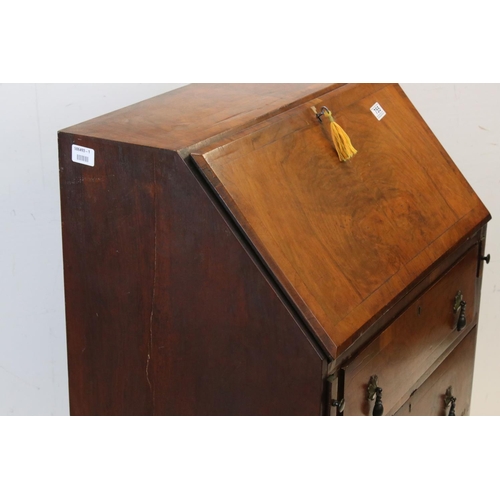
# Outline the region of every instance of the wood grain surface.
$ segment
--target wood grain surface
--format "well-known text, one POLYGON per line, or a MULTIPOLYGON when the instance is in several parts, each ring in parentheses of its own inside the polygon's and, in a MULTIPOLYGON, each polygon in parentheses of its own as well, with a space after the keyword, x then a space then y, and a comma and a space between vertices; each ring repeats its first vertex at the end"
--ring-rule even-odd
POLYGON ((70 408, 71 415, 144 415, 153 413, 153 404, 146 371, 149 350, 150 320, 154 282, 155 211, 154 204, 154 150, 86 138, 82 140, 65 134, 59 134, 59 148, 62 227, 70 408), (71 156, 72 143, 94 149, 96 153, 96 166, 90 167, 72 162, 71 156))
POLYGON ((344 416, 367 415, 366 389, 371 376, 377 374, 379 386, 383 389, 384 410, 389 414, 398 409, 397 403, 442 355, 461 333, 457 332, 458 313, 453 312, 454 299, 459 289, 467 302, 467 328, 471 329, 477 321, 476 293, 477 279, 477 246, 468 251, 465 257, 440 280, 417 300, 378 337, 345 368, 345 391, 348 395, 344 416))
POLYGON ((171 150, 182 150, 199 143, 204 143, 226 132, 250 125, 274 115, 305 100, 335 88, 339 88, 343 84, 322 84, 288 83, 286 84, 203 84, 189 85, 65 129, 67 133, 171 150))
POLYGON ((489 218, 489 214, 397 85, 370 87, 347 85, 206 147, 192 156, 225 205, 332 357, 339 355, 354 342, 387 305, 423 276, 431 265, 441 259, 489 218), (310 109, 311 104, 328 106, 341 126, 347 131, 359 152, 351 161, 340 163, 323 127, 310 109), (380 122, 369 110, 376 101, 388 112, 380 122))
MULTIPOLYGON (((329 375, 333 374, 340 367, 347 365, 355 357, 379 334, 403 312, 407 309, 407 307, 432 286, 447 272, 462 259, 463 256, 473 247, 477 248, 478 252, 478 259, 482 255, 481 251, 484 241, 483 231, 479 230, 451 251, 446 254, 445 258, 441 259, 430 266, 424 278, 405 291, 404 295, 393 301, 388 303, 386 308, 381 315, 378 315, 367 329, 363 331, 362 337, 355 340, 353 344, 329 364, 329 375)), ((476 304, 480 303, 481 281, 482 274, 480 274, 476 285, 476 304)))
POLYGON ((187 86, 70 128, 59 134, 60 173, 70 399, 72 415, 312 415, 338 413, 330 407, 331 397, 346 399, 346 415, 365 415, 366 385, 371 375, 378 374, 386 412, 438 413, 443 384, 454 384, 460 394, 460 412, 468 412, 475 331, 456 347, 476 324, 479 304, 485 225, 491 216, 397 84, 201 84, 187 86), (327 106, 350 137, 359 154, 348 162, 340 163, 329 138, 327 127, 318 121, 310 107, 327 106), (467 328, 458 333, 451 303, 459 288, 467 302, 467 328), (72 144, 95 149, 96 164, 92 168, 71 161, 72 144), (376 101, 387 113, 380 122, 369 110, 376 101), (457 382, 458 365, 464 367, 463 377, 457 382), (337 375, 331 386, 326 376, 337 375))
POLYGON ((71 415, 318 415, 323 412, 325 359, 240 241, 223 214, 179 155, 168 151, 60 133, 61 190, 70 401, 71 415), (96 161, 94 168, 71 162, 71 144, 94 148, 96 161))
POLYGON ((470 414, 471 395, 473 378, 477 332, 477 327, 466 336, 466 337, 441 364, 422 386, 418 388, 405 404, 396 412, 395 416, 447 416, 450 410, 444 406, 447 388, 452 387, 452 394, 456 399, 456 406, 455 410, 456 416, 466 416, 470 414))

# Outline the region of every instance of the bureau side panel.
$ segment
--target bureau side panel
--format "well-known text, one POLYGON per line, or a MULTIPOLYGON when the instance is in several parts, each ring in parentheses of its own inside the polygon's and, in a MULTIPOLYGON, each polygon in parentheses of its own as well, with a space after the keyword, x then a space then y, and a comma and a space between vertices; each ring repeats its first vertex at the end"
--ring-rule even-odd
POLYGON ((212 415, 317 415, 321 412, 324 360, 261 270, 212 196, 179 156, 169 157, 168 153, 159 151, 156 178, 157 224, 155 306, 152 319, 151 355, 154 410, 155 414, 212 415))
POLYGON ((319 414, 322 410, 324 359, 251 256, 212 198, 178 155, 168 151, 60 134, 61 189, 70 395, 71 413, 75 415, 182 415, 319 414), (89 167, 71 162, 72 143, 95 149, 95 167, 89 167))
POLYGON ((59 137, 61 204, 65 287, 70 409, 72 415, 142 415, 152 413, 153 408, 146 371, 150 336, 150 322, 154 276, 154 150, 112 142, 98 140, 61 133, 59 137), (89 166, 71 161, 73 143, 95 151, 95 166, 89 166))

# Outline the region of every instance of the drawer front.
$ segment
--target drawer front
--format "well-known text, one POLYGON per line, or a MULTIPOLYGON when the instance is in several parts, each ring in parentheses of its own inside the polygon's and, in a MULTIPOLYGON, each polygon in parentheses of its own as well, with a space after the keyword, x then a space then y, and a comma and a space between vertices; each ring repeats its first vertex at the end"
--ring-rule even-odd
POLYGON ((474 328, 422 385, 397 412, 395 416, 448 416, 451 406, 449 401, 448 394, 455 398, 455 416, 462 416, 469 415, 475 354, 476 338, 476 328, 474 328))
POLYGON ((409 306, 401 315, 354 359, 344 370, 344 386, 345 406, 344 415, 372 415, 373 403, 367 399, 367 389, 372 376, 376 376, 378 387, 382 389, 382 401, 385 414, 393 414, 435 367, 454 343, 477 321, 476 298, 478 250, 477 244, 467 252, 463 258, 426 292, 409 306), (458 331, 457 325, 459 321, 460 311, 454 312, 455 299, 460 290, 466 305, 465 310, 466 326, 458 331))

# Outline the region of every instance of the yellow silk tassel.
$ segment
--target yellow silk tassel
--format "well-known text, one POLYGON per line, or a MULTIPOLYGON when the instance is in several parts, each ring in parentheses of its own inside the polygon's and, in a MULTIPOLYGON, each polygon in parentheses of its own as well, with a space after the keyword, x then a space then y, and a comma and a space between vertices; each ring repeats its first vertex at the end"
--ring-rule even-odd
POLYGON ((357 152, 357 151, 353 146, 349 137, 345 131, 334 121, 331 111, 324 109, 324 115, 328 117, 330 121, 330 128, 332 140, 340 161, 345 161, 353 157, 357 152))

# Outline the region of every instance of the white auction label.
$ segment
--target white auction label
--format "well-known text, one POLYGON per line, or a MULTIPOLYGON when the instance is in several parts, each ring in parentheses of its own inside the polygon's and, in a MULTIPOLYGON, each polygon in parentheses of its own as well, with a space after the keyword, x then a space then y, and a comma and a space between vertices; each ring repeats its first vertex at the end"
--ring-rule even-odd
POLYGON ((77 145, 72 144, 72 161, 78 163, 93 167, 95 159, 95 153, 93 149, 87 148, 77 145))
POLYGON ((386 114, 386 113, 377 101, 370 109, 374 116, 380 121, 386 114))

